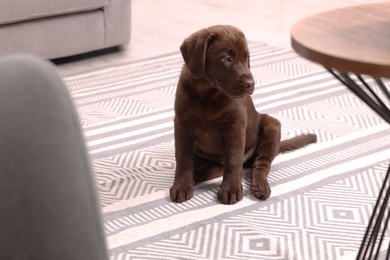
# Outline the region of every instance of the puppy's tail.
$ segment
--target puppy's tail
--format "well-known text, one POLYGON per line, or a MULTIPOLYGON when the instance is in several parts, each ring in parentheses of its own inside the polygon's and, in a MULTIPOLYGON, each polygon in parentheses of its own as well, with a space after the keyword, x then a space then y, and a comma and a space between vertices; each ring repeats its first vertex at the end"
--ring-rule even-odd
POLYGON ((279 153, 282 153, 292 151, 303 147, 309 144, 318 142, 317 141, 317 136, 314 134, 302 134, 286 140, 281 141, 279 149, 279 153))

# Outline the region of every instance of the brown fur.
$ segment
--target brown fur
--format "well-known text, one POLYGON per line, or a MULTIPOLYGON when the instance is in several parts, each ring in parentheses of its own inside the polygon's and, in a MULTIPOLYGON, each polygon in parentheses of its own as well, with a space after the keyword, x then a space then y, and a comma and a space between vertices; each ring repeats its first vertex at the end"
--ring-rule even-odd
POLYGON ((278 153, 294 150, 316 141, 316 136, 312 134, 301 135, 281 142, 281 126, 278 120, 266 114, 261 114, 257 112, 250 96, 254 90, 254 81, 250 70, 249 53, 245 37, 240 30, 232 26, 222 26, 218 25, 203 29, 186 38, 180 48, 185 62, 178 83, 175 104, 175 117, 174 121, 176 168, 174 183, 170 190, 170 198, 176 202, 184 202, 192 197, 195 183, 223 175, 223 180, 217 196, 220 202, 226 204, 234 204, 243 198, 242 179, 243 165, 252 167, 251 192, 259 199, 264 200, 268 198, 271 192, 267 178, 272 161, 278 153))

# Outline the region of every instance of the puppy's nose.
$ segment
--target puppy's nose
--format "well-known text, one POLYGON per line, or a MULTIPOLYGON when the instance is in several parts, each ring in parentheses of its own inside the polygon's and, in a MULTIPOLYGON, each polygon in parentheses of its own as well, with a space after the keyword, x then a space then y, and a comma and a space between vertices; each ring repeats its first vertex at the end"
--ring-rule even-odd
POLYGON ((246 79, 242 81, 243 85, 245 89, 249 90, 254 88, 255 82, 253 79, 246 79))

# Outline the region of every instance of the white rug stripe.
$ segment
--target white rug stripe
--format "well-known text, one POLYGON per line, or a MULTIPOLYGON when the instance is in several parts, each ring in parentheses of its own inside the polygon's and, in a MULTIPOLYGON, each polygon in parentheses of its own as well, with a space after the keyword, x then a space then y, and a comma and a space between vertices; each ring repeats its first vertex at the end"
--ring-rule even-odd
MULTIPOLYGON (((270 91, 272 93, 278 91, 282 91, 293 86, 297 86, 296 92, 300 90, 300 86, 305 85, 318 81, 326 80, 327 81, 321 84, 330 85, 334 84, 338 82, 325 72, 321 72, 314 75, 307 75, 303 77, 302 76, 292 77, 291 80, 281 79, 276 79, 265 84, 263 83, 259 86, 257 86, 254 93, 263 94, 269 95, 270 91)), ((309 86, 314 89, 321 88, 321 87, 313 84, 309 86)))
POLYGON ((146 127, 142 129, 138 129, 133 131, 121 133, 114 136, 111 136, 107 138, 103 139, 99 139, 92 141, 88 142, 88 146, 90 146, 90 147, 112 142, 116 141, 120 139, 130 139, 128 138, 134 137, 138 135, 143 134, 150 132, 154 132, 157 130, 162 130, 167 128, 171 128, 172 130, 173 125, 172 121, 167 123, 162 123, 154 125, 155 126, 146 127))
MULTIPOLYGON (((351 142, 355 140, 358 140, 363 137, 373 135, 386 130, 389 130, 389 127, 387 123, 383 123, 383 124, 367 129, 350 134, 327 142, 315 144, 303 149, 297 150, 293 152, 288 153, 280 154, 275 158, 274 163, 286 162, 287 161, 301 157, 303 157, 315 152, 317 152, 344 144, 351 142)), ((390 145, 389 148, 390 150, 390 145)))
MULTIPOLYGON (((263 103, 262 100, 254 99, 253 101, 256 107, 260 109, 260 111, 269 109, 274 108, 279 106, 297 102, 298 101, 309 100, 315 97, 337 92, 344 89, 341 87, 334 87, 336 88, 331 88, 326 90, 320 91, 318 91, 314 93, 304 95, 300 95, 299 97, 294 98, 290 98, 290 96, 294 93, 298 93, 296 92, 290 91, 289 93, 279 94, 281 95, 276 95, 271 99, 267 99, 267 101, 275 100, 280 99, 284 99, 281 101, 273 102, 272 104, 266 105, 260 105, 263 103)), ((310 87, 306 88, 310 90, 310 87)), ((325 86, 320 86, 323 87, 325 86)))
POLYGON ((139 119, 126 121, 126 122, 118 124, 110 125, 106 127, 102 127, 97 129, 88 131, 87 129, 85 132, 85 136, 87 137, 91 137, 97 135, 105 134, 109 132, 114 131, 120 130, 132 127, 139 127, 145 124, 151 123, 157 120, 166 119, 172 119, 174 115, 174 111, 170 111, 168 112, 157 114, 153 113, 153 116, 144 115, 146 116, 144 117, 139 119))
POLYGON ((173 130, 169 130, 167 131, 161 132, 158 134, 152 135, 142 138, 137 138, 136 140, 124 141, 121 142, 117 144, 112 145, 108 145, 102 148, 98 148, 94 149, 89 147, 88 142, 87 144, 89 152, 92 155, 108 151, 115 150, 119 148, 125 148, 135 144, 138 144, 143 143, 147 141, 160 138, 164 136, 168 136, 173 135, 173 130))
POLYGON ((121 80, 119 86, 117 82, 112 82, 104 84, 100 84, 96 87, 92 88, 89 88, 85 90, 82 89, 78 91, 74 91, 72 95, 75 98, 82 98, 86 96, 93 95, 97 95, 103 93, 109 92, 118 91, 124 88, 128 88, 129 85, 140 85, 148 83, 157 80, 161 81, 167 79, 178 78, 180 72, 177 68, 173 70, 165 70, 159 73, 155 73, 152 75, 147 75, 133 79, 132 77, 127 80, 121 80))

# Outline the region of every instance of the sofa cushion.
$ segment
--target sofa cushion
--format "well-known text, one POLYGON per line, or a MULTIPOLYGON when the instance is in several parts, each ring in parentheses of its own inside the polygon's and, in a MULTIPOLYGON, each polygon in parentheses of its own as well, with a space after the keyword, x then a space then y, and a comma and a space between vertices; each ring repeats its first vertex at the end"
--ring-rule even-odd
POLYGON ((108 4, 108 0, 0 0, 0 25, 3 24, 18 22, 33 19, 57 15, 66 14, 84 11, 93 10, 100 8, 108 4))
POLYGON ((0 26, 0 56, 12 53, 28 53, 48 59, 62 57, 104 48, 104 13, 99 11, 90 11, 52 17, 51 19, 37 19, 22 23, 14 23, 4 26, 0 26))

